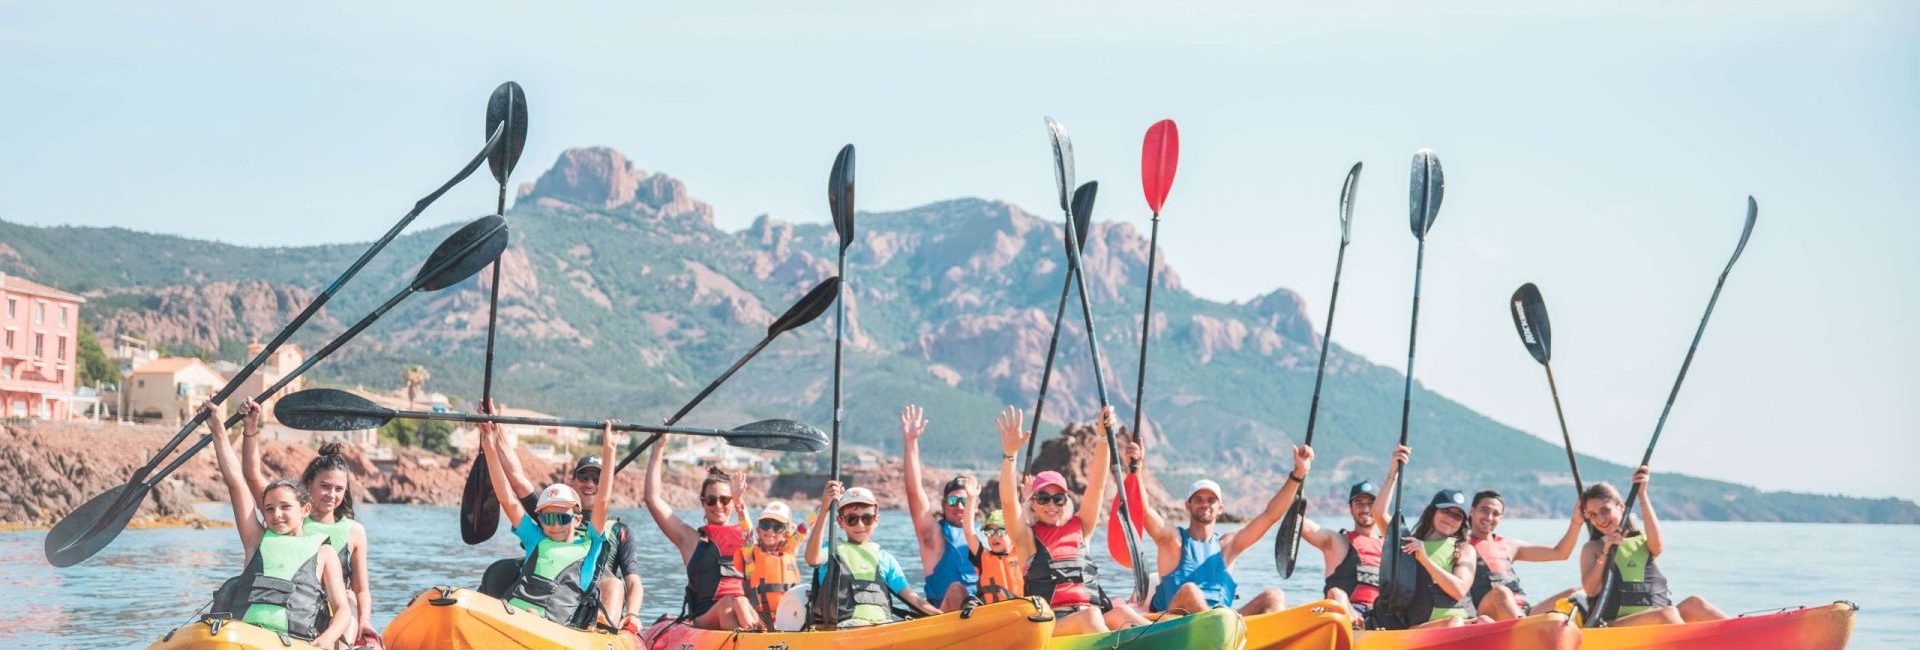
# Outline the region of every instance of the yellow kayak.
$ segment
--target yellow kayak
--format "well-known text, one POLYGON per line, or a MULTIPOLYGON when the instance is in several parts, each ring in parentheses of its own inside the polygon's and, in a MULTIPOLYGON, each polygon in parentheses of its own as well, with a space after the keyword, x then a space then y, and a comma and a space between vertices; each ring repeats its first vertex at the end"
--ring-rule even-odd
POLYGON ((271 648, 286 650, 318 650, 316 647, 288 636, 223 616, 210 615, 168 632, 150 646, 147 650, 245 650, 271 648))
POLYGON ((631 650, 640 647, 633 635, 584 631, 555 623, 535 614, 510 608, 502 601, 473 590, 447 587, 429 588, 419 595, 389 623, 383 634, 384 647, 390 650, 450 650, 469 649, 488 650, 521 649, 631 650))
POLYGON ((1707 650, 1773 647, 1815 650, 1844 648, 1848 642, 1857 605, 1843 601, 1827 605, 1699 623, 1598 628, 1585 629, 1582 648, 1606 650, 1647 650, 1688 649, 1707 650))
POLYGON ((1347 650, 1352 647, 1351 620, 1335 600, 1320 600, 1275 612, 1243 617, 1246 627, 1246 650, 1347 650))
POLYGON ((1037 599, 1019 599, 974 607, 936 616, 869 627, 799 632, 741 632, 701 629, 673 620, 659 621, 641 634, 644 646, 658 650, 880 650, 884 649, 1021 650, 1040 648, 1051 635, 1054 623, 1053 613, 1037 599))

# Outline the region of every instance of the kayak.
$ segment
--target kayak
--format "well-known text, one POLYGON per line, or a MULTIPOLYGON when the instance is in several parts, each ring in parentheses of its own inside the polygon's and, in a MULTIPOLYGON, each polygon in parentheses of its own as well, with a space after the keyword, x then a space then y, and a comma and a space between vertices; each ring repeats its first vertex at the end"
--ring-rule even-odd
POLYGON ((470 589, 437 586, 424 591, 388 624, 383 633, 384 647, 390 650, 464 649, 469 648, 489 650, 512 648, 540 649, 631 650, 640 647, 632 635, 577 630, 548 620, 536 614, 511 608, 500 600, 470 589))
POLYGON ((656 623, 640 634, 643 646, 657 650, 838 650, 927 649, 1008 650, 1040 648, 1051 635, 1054 621, 1051 611, 1037 599, 1020 599, 985 605, 929 617, 869 627, 814 631, 740 632, 702 629, 668 618, 656 623))
POLYGON ((1134 650, 1239 649, 1246 643, 1247 625, 1241 616, 1232 609, 1217 607, 1197 614, 1164 619, 1150 624, 1111 632, 1075 635, 1051 638, 1044 646, 1049 650, 1134 650))
POLYGON ((1681 624, 1598 628, 1584 630, 1583 648, 1610 650, 1692 649, 1747 648, 1771 647, 1805 649, 1844 648, 1848 642, 1857 605, 1842 601, 1830 605, 1802 608, 1768 614, 1744 616, 1717 621, 1681 624))
POLYGON ((1505 621, 1454 627, 1386 631, 1378 630, 1355 633, 1355 650, 1550 650, 1554 649, 1571 650, 1582 647, 1582 630, 1560 614, 1543 614, 1505 621))
POLYGON ((1348 650, 1352 645, 1351 621, 1336 600, 1321 600, 1274 612, 1243 617, 1246 628, 1246 650, 1348 650))
POLYGON ((261 648, 274 648, 284 650, 318 650, 318 648, 294 638, 221 615, 209 615, 168 632, 150 646, 147 650, 239 650, 261 648))

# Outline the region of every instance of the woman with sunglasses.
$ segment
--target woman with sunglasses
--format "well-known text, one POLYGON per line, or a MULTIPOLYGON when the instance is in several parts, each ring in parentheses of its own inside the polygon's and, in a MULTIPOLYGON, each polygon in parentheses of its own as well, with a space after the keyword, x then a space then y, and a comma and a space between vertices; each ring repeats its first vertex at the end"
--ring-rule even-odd
MULTIPOLYGON (((533 512, 528 512, 514 495, 502 463, 487 464, 493 489, 508 520, 517 522, 514 532, 526 553, 513 584, 508 590, 507 606, 535 613, 555 623, 574 626, 575 616, 595 584, 600 554, 605 551, 612 473, 602 473, 592 508, 590 524, 583 528, 576 526, 582 507, 578 494, 565 483, 551 484, 541 491, 533 512)), ((624 612, 623 590, 616 580, 599 581, 599 599, 604 612, 624 612)), ((602 428, 601 465, 614 463, 615 443, 614 420, 608 420, 602 428)), ((483 443, 493 450, 501 449, 499 426, 485 422, 478 427, 483 443)))
POLYGON ((739 503, 736 487, 725 472, 711 467, 700 488, 703 523, 697 528, 679 519, 663 496, 661 488, 666 440, 662 440, 650 453, 642 495, 648 511, 662 532, 679 552, 687 571, 688 578, 682 616, 695 627, 722 630, 764 630, 764 625, 746 594, 743 573, 735 566, 735 559, 746 539, 745 525, 728 525, 729 515, 737 510, 744 521, 744 504, 739 503))
POLYGON ((985 537, 984 544, 969 531, 969 543, 971 547, 983 549, 973 555, 972 559, 976 572, 980 576, 979 597, 985 603, 995 603, 1024 597, 1024 579, 1023 560, 1007 532, 1004 510, 996 509, 987 514, 979 534, 985 537))
MULTIPOLYGON (((1058 472, 1044 471, 1035 476, 1029 491, 1030 517, 1012 516, 1006 518, 1007 529, 1020 555, 1029 559, 1025 574, 1025 594, 1045 598, 1056 612, 1055 636, 1104 632, 1141 625, 1148 622, 1130 603, 1108 599, 1094 583, 1095 569, 1087 552, 1087 539, 1092 535, 1101 514, 1100 494, 1105 491, 1111 450, 1098 443, 1088 473, 1087 491, 1096 496, 1084 499, 1075 514, 1065 478, 1058 472)), ((1003 443, 1003 460, 1000 475, 1002 509, 1006 512, 1021 512, 1016 491, 1003 487, 1015 485, 1014 457, 1028 438, 1021 409, 1009 407, 995 420, 1003 443)), ((1111 407, 1103 409, 1095 425, 1101 439, 1114 425, 1111 407)))

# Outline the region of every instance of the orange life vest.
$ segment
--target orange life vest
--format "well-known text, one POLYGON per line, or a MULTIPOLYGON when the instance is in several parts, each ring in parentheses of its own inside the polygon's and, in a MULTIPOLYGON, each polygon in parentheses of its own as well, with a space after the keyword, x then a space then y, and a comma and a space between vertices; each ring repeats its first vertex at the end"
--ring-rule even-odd
POLYGON ((1024 587, 1024 572, 1020 564, 1013 560, 1011 553, 1002 554, 983 549, 982 553, 976 557, 975 565, 980 577, 979 596, 985 603, 993 603, 1020 598, 1024 587))
POLYGON ((781 600, 787 591, 801 582, 801 576, 796 564, 794 555, 790 552, 769 553, 755 545, 746 545, 739 550, 738 563, 744 576, 744 584, 746 595, 763 617, 770 620, 778 610, 781 600))

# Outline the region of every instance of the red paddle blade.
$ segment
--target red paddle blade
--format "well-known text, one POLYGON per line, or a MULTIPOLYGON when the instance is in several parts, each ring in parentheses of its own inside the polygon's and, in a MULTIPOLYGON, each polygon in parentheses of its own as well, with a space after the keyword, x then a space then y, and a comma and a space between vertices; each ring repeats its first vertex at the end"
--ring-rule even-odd
MULTIPOLYGON (((1107 541, 1110 556, 1123 567, 1132 568, 1131 556, 1128 551, 1120 521, 1120 499, 1117 494, 1110 505, 1107 541)), ((1129 504, 1128 510, 1136 532, 1144 533, 1145 505, 1139 474, 1127 474, 1123 482, 1129 504)), ((1146 543, 1143 535, 1140 543, 1146 543)))
POLYGON ((1163 119, 1149 127, 1143 145, 1141 172, 1143 187, 1147 203, 1153 213, 1159 213, 1169 193, 1174 179, 1179 157, 1179 138, 1176 123, 1170 119, 1163 119))

